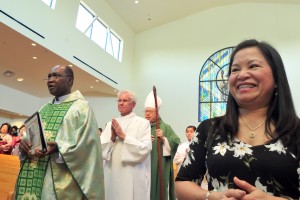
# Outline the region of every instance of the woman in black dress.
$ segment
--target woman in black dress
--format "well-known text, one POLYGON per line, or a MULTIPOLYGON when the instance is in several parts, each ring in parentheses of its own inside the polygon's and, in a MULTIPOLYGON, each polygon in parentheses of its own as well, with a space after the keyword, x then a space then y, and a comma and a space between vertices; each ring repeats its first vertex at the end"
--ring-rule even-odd
POLYGON ((300 122, 295 110, 283 63, 279 54, 273 47, 266 43, 253 40, 246 40, 239 44, 235 49, 230 60, 229 75, 229 93, 227 104, 226 115, 204 121, 199 126, 194 140, 191 144, 189 153, 182 166, 176 178, 176 195, 179 200, 187 200, 191 199, 204 200, 228 199, 235 200, 268 200, 299 199, 300 195, 299 173, 300 141, 300 122), (197 185, 203 180, 205 173, 208 183, 208 190, 201 188, 197 185))

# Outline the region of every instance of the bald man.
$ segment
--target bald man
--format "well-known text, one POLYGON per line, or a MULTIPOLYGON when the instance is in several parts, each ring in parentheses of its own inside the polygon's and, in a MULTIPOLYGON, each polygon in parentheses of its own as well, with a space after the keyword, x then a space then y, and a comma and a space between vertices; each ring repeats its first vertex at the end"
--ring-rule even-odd
POLYGON ((79 91, 71 92, 74 79, 74 74, 70 67, 62 65, 58 65, 53 67, 48 75, 47 84, 49 92, 54 96, 53 100, 47 104, 43 106, 39 112, 41 117, 47 143, 47 150, 34 149, 34 155, 30 154, 32 150, 30 142, 26 140, 22 140, 19 147, 23 157, 21 169, 17 182, 15 190, 15 199, 70 199, 74 200, 91 199, 104 200, 104 190, 103 169, 102 154, 100 140, 97 134, 98 126, 93 112, 88 103, 84 98, 79 91))

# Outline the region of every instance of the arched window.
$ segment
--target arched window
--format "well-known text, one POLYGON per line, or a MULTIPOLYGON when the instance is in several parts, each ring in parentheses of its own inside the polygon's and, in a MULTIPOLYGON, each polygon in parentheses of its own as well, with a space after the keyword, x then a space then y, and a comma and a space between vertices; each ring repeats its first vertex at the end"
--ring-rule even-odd
POLYGON ((199 80, 199 94, 198 117, 198 121, 201 122, 207 119, 218 116, 224 115, 226 110, 226 104, 228 93, 228 73, 230 57, 234 48, 235 47, 229 47, 220 50, 211 55, 205 62, 200 71, 199 80))

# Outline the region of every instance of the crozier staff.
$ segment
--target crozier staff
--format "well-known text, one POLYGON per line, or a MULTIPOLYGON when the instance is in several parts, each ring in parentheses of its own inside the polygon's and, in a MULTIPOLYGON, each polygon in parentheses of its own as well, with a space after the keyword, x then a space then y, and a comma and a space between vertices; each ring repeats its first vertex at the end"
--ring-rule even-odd
MULTIPOLYGON (((160 199, 164 199, 164 192, 163 185, 164 187, 163 178, 162 160, 161 142, 161 137, 157 137, 157 144, 158 162, 158 170, 159 182, 158 180, 159 187, 160 199)), ((153 86, 153 92, 155 104, 155 120, 156 130, 160 130, 159 118, 158 111, 158 106, 157 97, 156 88, 157 87, 153 86)))
POLYGON ((150 92, 147 97, 145 103, 145 118, 149 120, 151 124, 151 137, 152 141, 151 162, 151 200, 162 200, 160 190, 161 189, 158 162, 159 156, 157 144, 161 144, 161 155, 162 173, 162 177, 163 185, 162 183, 163 195, 164 200, 175 200, 174 186, 174 182, 173 159, 177 149, 178 145, 180 142, 179 138, 171 127, 171 126, 165 123, 160 116, 156 111, 156 107, 158 111, 162 105, 162 101, 160 97, 156 95, 157 101, 157 106, 155 104, 155 100, 153 92, 150 92), (156 122, 158 117, 159 128, 157 128, 156 122), (159 143, 157 142, 158 138, 161 142, 159 143))

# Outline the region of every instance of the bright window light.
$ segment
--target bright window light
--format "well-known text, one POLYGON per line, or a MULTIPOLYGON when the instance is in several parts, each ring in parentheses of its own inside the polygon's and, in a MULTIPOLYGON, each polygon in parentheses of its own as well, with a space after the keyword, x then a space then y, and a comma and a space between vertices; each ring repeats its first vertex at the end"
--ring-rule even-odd
POLYGON ((76 28, 86 35, 88 37, 98 45, 110 54, 116 59, 120 61, 121 61, 122 47, 122 41, 119 36, 112 31, 91 9, 87 8, 87 6, 82 3, 80 3, 78 11, 78 14, 76 24, 76 28))
POLYGON ((56 4, 56 0, 42 0, 44 3, 53 9, 54 9, 56 4))

